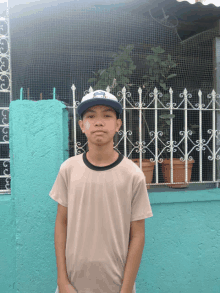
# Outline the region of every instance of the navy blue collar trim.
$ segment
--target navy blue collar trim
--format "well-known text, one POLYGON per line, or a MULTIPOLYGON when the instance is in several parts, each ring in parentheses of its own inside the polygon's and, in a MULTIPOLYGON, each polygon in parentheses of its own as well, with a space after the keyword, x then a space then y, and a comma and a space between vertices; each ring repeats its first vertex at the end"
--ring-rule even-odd
POLYGON ((93 170, 98 171, 105 171, 115 167, 116 166, 122 161, 124 157, 123 155, 119 153, 119 156, 117 160, 111 164, 107 166, 102 167, 98 166, 96 166, 90 163, 87 158, 86 156, 86 152, 84 152, 83 155, 83 160, 87 167, 93 170))

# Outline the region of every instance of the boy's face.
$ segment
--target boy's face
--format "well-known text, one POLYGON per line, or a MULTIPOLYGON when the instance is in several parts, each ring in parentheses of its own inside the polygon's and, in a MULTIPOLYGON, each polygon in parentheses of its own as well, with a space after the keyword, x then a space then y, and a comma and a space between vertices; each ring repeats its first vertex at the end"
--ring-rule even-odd
POLYGON ((113 139, 116 132, 118 132, 122 124, 122 123, 121 119, 117 119, 116 113, 114 109, 108 106, 101 105, 97 105, 90 108, 85 112, 83 116, 83 120, 79 120, 79 125, 83 133, 83 130, 88 139, 94 139, 98 136, 105 140, 111 139, 112 140, 113 139), (103 133, 96 133, 94 132, 98 130, 105 132, 103 133))

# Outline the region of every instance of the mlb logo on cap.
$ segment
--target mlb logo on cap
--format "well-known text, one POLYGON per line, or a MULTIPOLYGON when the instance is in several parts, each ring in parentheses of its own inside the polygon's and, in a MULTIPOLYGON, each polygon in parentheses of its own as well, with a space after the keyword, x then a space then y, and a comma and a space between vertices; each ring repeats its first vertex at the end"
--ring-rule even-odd
POLYGON ((93 95, 93 98, 106 98, 105 91, 95 91, 93 95))

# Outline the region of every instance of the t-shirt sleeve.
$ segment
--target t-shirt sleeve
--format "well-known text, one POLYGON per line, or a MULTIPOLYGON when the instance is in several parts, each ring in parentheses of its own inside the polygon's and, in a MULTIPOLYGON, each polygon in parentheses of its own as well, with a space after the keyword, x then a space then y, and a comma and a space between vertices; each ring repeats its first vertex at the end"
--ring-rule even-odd
POLYGON ((154 216, 153 215, 149 199, 146 185, 146 181, 145 177, 143 173, 140 173, 140 175, 135 186, 132 200, 131 207, 131 221, 135 221, 143 219, 150 217, 154 216))
POLYGON ((63 206, 67 207, 68 205, 68 196, 67 198, 68 193, 67 189, 67 185, 66 181, 64 177, 65 177, 64 173, 61 171, 63 171, 62 166, 61 166, 55 181, 53 186, 50 192, 49 191, 49 196, 54 200, 63 206))

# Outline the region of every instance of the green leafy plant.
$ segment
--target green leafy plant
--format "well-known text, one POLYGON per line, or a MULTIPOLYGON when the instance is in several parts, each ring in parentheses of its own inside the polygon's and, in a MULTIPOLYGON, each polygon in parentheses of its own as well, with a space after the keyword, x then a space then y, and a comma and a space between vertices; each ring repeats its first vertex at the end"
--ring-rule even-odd
MULTIPOLYGON (((124 47, 119 45, 119 52, 112 55, 113 61, 108 68, 98 70, 97 72, 93 72, 95 77, 89 79, 87 83, 94 83, 93 88, 94 90, 101 89, 106 90, 107 86, 110 86, 110 91, 115 95, 125 86, 127 91, 129 91, 131 86, 138 86, 135 84, 130 84, 130 78, 136 67, 131 57, 131 53, 134 48, 133 43, 124 47)), ((157 47, 152 47, 153 54, 147 55, 146 58, 146 68, 145 75, 142 77, 143 81, 143 86, 149 93, 153 92, 155 87, 163 92, 162 102, 165 106, 170 100, 168 82, 178 75, 172 71, 177 67, 177 63, 172 60, 172 56, 166 53, 164 49, 159 46, 157 47)), ((166 146, 170 138, 170 127, 171 119, 175 118, 175 114, 167 114, 167 110, 164 110, 159 117, 160 119, 158 123, 158 130, 163 132, 163 136, 160 138, 166 146)), ((142 116, 147 128, 150 137, 150 131, 145 117, 142 111, 142 116)), ((191 128, 197 128, 199 125, 190 125, 191 128)), ((166 159, 169 155, 169 152, 165 151, 166 159)), ((179 151, 181 155, 183 154, 179 151)), ((163 153, 161 155, 163 158, 163 153)))
MULTIPOLYGON (((177 63, 174 62, 170 54, 166 54, 165 50, 159 46, 157 47, 152 47, 153 54, 148 55, 146 58, 147 62, 146 67, 146 72, 143 77, 144 81, 145 79, 144 86, 152 91, 156 84, 158 86, 165 91, 170 90, 167 86, 167 81, 177 76, 177 74, 175 73, 171 73, 172 69, 177 67, 177 63)), ((169 94, 166 94, 163 96, 169 99, 169 94)))
MULTIPOLYGON (((147 89, 148 92, 153 92, 155 86, 158 90, 158 91, 163 93, 163 97, 159 99, 165 106, 170 100, 170 96, 168 92, 169 88, 167 84, 169 81, 177 76, 177 74, 172 72, 173 68, 177 68, 177 63, 173 61, 171 55, 166 53, 164 49, 159 46, 157 47, 152 47, 153 54, 151 54, 146 56, 146 71, 143 77, 144 82, 143 87, 147 89)), ((163 134, 160 138, 164 144, 169 140, 170 136, 170 127, 171 119, 175 118, 175 114, 168 114, 166 110, 162 110, 159 117, 158 126, 158 130, 163 132, 163 134)), ((168 153, 166 148, 165 153, 167 159, 168 153)), ((162 155, 163 158, 163 154, 162 155)))
POLYGON ((129 45, 125 46, 125 47, 120 45, 119 47, 120 51, 119 52, 112 55, 113 61, 108 68, 99 70, 97 72, 93 72, 95 76, 95 77, 89 79, 88 82, 91 83, 95 83, 93 87, 94 91, 95 90, 99 89, 106 90, 107 86, 110 86, 110 91, 114 94, 121 90, 125 85, 128 92, 129 90, 129 78, 133 72, 136 68, 131 57, 131 53, 134 47, 134 45, 129 45))

